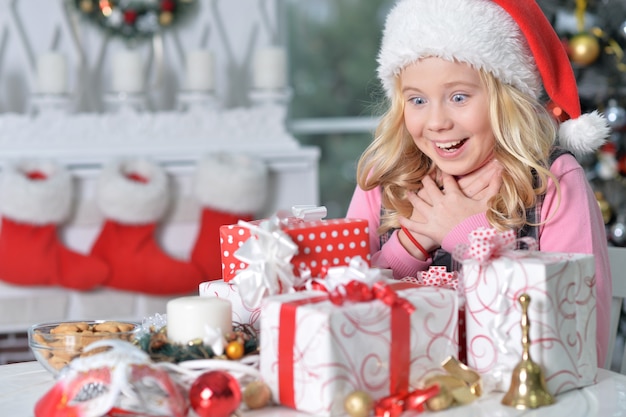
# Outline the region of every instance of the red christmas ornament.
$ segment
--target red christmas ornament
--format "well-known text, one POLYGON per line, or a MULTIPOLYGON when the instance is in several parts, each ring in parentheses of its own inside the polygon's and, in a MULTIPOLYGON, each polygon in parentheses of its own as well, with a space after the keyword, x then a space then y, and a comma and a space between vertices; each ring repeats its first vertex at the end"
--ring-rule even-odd
POLYGON ((137 18, 138 14, 135 10, 125 10, 123 14, 124 22, 131 25, 134 24, 137 18))
POLYGON ((625 155, 618 157, 618 171, 622 176, 626 175, 626 155, 625 155))
POLYGON ((161 10, 163 11, 167 11, 172 12, 175 8, 175 4, 173 0, 162 0, 161 3, 161 10))
POLYGON ((193 383, 189 391, 189 396, 192 408, 201 417, 229 417, 239 407, 242 397, 241 390, 238 381, 232 376, 226 372, 220 371, 209 371, 199 376, 193 383))

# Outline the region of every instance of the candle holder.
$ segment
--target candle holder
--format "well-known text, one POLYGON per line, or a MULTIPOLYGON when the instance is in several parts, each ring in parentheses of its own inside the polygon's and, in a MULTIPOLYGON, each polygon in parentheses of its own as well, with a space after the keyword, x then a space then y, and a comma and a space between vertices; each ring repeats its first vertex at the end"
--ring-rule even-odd
POLYGON ((129 112, 141 113, 148 110, 145 94, 138 92, 139 93, 127 92, 112 92, 106 94, 104 97, 105 111, 110 113, 129 112))
POLYGON ((56 115, 54 114, 62 115, 69 114, 74 112, 72 97, 67 94, 34 93, 30 96, 27 109, 27 113, 33 116, 46 115, 56 115))
POLYGON ((210 111, 218 110, 222 107, 220 102, 212 91, 181 91, 177 98, 177 102, 176 109, 181 112, 210 111))
POLYGON ((293 93, 291 88, 285 87, 286 88, 274 89, 254 89, 250 91, 249 98, 253 106, 266 106, 270 105, 287 106, 292 97, 293 93))

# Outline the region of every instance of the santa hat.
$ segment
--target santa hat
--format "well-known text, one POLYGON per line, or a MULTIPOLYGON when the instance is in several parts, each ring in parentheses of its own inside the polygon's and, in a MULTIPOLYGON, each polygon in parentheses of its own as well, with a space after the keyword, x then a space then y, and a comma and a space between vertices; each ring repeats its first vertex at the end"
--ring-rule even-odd
POLYGON ((477 69, 482 69, 492 74, 501 81, 535 97, 541 97, 542 87, 554 105, 562 110, 569 119, 561 123, 559 130, 559 143, 577 155, 592 152, 603 144, 610 131, 608 121, 596 111, 582 116, 575 77, 566 51, 561 41, 535 0, 400 0, 388 14, 378 57, 378 75, 388 96, 393 94, 394 77, 407 65, 425 57, 433 56, 452 61, 465 62, 477 69))

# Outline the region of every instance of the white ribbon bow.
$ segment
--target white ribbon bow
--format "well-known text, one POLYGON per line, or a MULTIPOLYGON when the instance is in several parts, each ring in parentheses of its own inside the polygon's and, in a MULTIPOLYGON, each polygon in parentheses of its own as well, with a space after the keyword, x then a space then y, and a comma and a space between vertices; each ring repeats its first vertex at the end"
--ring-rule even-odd
POLYGON ((370 268, 367 262, 359 256, 351 258, 348 266, 332 267, 328 268, 326 276, 321 278, 316 278, 307 282, 306 289, 313 289, 313 282, 330 292, 347 284, 352 281, 359 281, 367 284, 371 287, 374 283, 387 280, 382 270, 378 268, 370 268))
POLYGON ((270 295, 291 292, 299 279, 294 275, 291 260, 299 249, 290 236, 280 229, 281 220, 275 216, 256 226, 244 221, 238 221, 239 225, 250 229, 251 237, 234 253, 235 257, 248 264, 246 268, 237 272, 233 280, 238 287, 243 303, 250 308, 255 308, 259 307, 263 298, 270 295))
POLYGON ((210 326, 205 324, 204 329, 203 345, 210 346, 215 356, 221 356, 224 352, 224 337, 220 328, 210 326))

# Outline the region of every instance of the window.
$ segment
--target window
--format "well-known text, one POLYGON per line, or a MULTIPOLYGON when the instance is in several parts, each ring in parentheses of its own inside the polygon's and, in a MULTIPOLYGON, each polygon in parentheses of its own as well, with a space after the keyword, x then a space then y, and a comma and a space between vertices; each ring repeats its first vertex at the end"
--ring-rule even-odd
POLYGON ((371 140, 376 124, 381 92, 376 74, 377 63, 376 59, 385 17, 393 0, 283 0, 282 13, 284 24, 284 34, 289 53, 290 81, 294 93, 288 113, 290 131, 302 144, 318 146, 322 153, 320 164, 320 203, 328 208, 328 218, 344 217, 355 185, 356 163, 360 155, 371 140))

